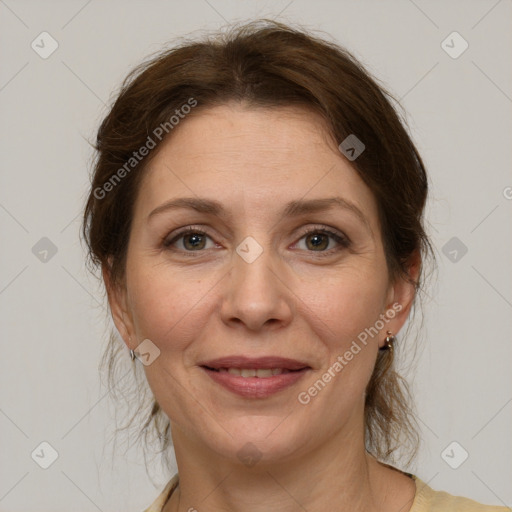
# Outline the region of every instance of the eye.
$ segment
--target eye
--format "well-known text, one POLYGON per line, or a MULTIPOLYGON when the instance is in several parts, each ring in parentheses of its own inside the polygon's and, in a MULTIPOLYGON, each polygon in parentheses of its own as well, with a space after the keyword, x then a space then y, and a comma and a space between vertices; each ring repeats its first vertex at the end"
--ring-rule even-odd
POLYGON ((169 249, 179 241, 182 241, 182 247, 178 247, 177 250, 188 252, 193 252, 205 249, 206 239, 211 239, 206 232, 192 226, 190 226, 178 232, 172 239, 165 239, 163 242, 163 246, 169 249))
POLYGON ((340 232, 333 231, 324 227, 315 227, 308 229, 299 241, 305 239, 306 251, 312 252, 327 253, 320 256, 329 255, 341 249, 340 247, 336 247, 325 250, 329 247, 330 241, 329 239, 334 240, 342 249, 350 246, 349 238, 340 232))
MULTIPOLYGON (((343 233, 330 230, 325 227, 317 227, 309 228, 298 241, 305 239, 306 243, 305 251, 320 253, 319 256, 326 256, 342 249, 350 246, 350 240, 343 233), (331 248, 327 250, 332 240, 338 244, 338 247, 331 248)), ((206 247, 207 240, 212 241, 214 247, 215 244, 209 235, 203 230, 194 226, 190 226, 174 234, 172 238, 169 237, 163 240, 162 244, 166 249, 186 253, 199 252, 213 247, 206 247)))

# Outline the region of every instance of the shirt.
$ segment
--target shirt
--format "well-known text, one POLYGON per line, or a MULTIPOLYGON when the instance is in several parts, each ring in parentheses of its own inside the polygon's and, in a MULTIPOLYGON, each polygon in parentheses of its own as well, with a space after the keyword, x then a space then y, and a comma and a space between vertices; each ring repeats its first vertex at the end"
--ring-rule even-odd
MULTIPOLYGON (((508 507, 485 505, 464 497, 454 496, 443 491, 438 491, 434 490, 416 476, 411 474, 410 476, 415 480, 416 486, 416 494, 409 512, 500 512, 511 511, 508 507)), ((176 474, 168 483, 162 492, 154 502, 146 509, 142 512, 161 512, 165 504, 178 485, 178 474, 176 474)))

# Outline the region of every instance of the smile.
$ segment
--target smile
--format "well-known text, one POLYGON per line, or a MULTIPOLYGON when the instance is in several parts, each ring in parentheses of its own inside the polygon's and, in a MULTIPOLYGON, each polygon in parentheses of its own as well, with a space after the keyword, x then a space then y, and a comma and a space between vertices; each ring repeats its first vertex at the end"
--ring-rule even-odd
POLYGON ((279 368, 260 368, 256 369, 252 368, 222 368, 216 369, 205 366, 199 366, 213 382, 231 393, 247 399, 264 399, 290 388, 303 378, 311 369, 310 367, 294 370, 279 368))
POLYGON ((213 371, 217 371, 220 373, 228 373, 232 375, 236 375, 245 378, 251 377, 266 378, 285 373, 289 373, 291 371, 299 371, 297 370, 291 370, 284 368, 271 368, 265 369, 243 368, 221 368, 217 369, 213 368, 207 368, 213 371))

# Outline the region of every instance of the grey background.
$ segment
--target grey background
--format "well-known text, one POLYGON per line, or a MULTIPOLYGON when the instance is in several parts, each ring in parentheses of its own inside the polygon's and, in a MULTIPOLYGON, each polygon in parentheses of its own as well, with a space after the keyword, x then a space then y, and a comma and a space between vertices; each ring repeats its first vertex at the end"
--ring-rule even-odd
MULTIPOLYGON (((321 30, 351 50, 400 99, 407 112, 411 131, 431 175, 432 193, 428 209, 429 231, 438 254, 439 272, 425 307, 424 337, 415 370, 411 372, 424 442, 417 463, 410 469, 433 487, 486 503, 512 506, 512 469, 511 308, 511 211, 512 1, 295 1, 256 2, 227 0, 155 1, 30 1, 0 0, 1 65, 0 70, 0 148, 2 165, 0 187, 0 225, 2 236, 0 259, 0 312, 1 328, 0 391, 0 511, 141 510, 152 502, 169 477, 154 463, 151 468, 155 484, 145 475, 142 453, 133 447, 110 462, 106 437, 113 424, 113 408, 100 384, 97 367, 106 332, 101 288, 86 271, 78 234, 92 151, 85 139, 92 140, 112 95, 128 71, 147 56, 178 36, 222 26, 229 22, 267 16, 321 30), (42 469, 30 456, 46 440, 60 455, 48 469, 42 469), (454 470, 440 456, 454 440, 470 454, 466 461, 454 470), (453 59, 440 44, 455 30, 469 43, 467 51, 453 59), (30 45, 46 30, 60 46, 45 60, 30 45)), ((450 455, 451 462, 462 456, 458 444, 450 455)), ((453 51, 461 48, 460 41, 447 39, 453 51)))

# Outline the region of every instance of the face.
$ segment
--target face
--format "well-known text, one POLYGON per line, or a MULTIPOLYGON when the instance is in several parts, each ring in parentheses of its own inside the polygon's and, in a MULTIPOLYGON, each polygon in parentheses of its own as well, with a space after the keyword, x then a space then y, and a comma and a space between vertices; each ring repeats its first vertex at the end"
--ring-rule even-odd
POLYGON ((391 282, 386 265, 375 197, 330 139, 319 116, 296 108, 254 109, 232 104, 205 110, 183 121, 161 148, 146 171, 134 209, 124 282, 108 291, 115 324, 131 349, 146 339, 159 355, 143 369, 158 403, 171 420, 174 443, 188 442, 201 449, 237 461, 252 442, 263 462, 287 461, 316 449, 328 440, 363 435, 364 392, 387 331, 398 332, 406 319, 412 297, 411 287, 404 282, 391 282))

